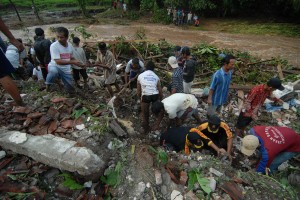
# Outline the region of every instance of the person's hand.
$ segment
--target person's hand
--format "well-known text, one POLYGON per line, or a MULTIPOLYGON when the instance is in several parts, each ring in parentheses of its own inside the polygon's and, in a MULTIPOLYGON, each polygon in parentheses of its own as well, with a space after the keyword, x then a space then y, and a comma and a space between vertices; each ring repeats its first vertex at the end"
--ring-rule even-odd
POLYGON ((207 101, 208 105, 212 105, 212 99, 210 98, 209 97, 207 101))
POLYGON ((23 44, 16 39, 14 38, 15 39, 11 39, 10 42, 12 44, 16 47, 18 48, 19 52, 21 52, 25 49, 23 44))
POLYGON ((221 148, 219 149, 218 150, 218 156, 222 155, 227 154, 226 150, 222 148, 221 148))

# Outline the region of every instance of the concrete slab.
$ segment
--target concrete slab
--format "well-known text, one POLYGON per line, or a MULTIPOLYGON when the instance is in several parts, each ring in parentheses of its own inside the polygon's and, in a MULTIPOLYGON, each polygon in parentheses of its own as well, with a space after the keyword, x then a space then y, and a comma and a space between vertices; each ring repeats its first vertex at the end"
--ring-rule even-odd
POLYGON ((28 156, 35 160, 43 163, 53 167, 72 172, 77 172, 81 175, 85 175, 87 176, 95 174, 99 174, 100 171, 104 171, 105 164, 101 158, 95 154, 89 149, 85 147, 79 147, 75 146, 76 142, 49 134, 40 136, 35 136, 20 132, 16 131, 9 131, 0 129, 0 146, 5 149, 8 149, 16 153, 28 156), (17 135, 22 135, 22 140, 16 140, 12 140, 17 135))

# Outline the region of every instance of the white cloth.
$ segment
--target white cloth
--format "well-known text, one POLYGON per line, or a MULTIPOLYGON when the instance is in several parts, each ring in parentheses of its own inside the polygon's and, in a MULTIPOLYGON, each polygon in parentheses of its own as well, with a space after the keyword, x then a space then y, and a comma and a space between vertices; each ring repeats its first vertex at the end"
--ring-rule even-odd
POLYGON ((26 57, 26 52, 24 49, 23 51, 19 53, 19 52, 18 48, 11 44, 7 47, 7 51, 5 53, 6 57, 10 62, 15 69, 17 69, 20 65, 20 59, 22 59, 26 57))
MULTIPOLYGON (((79 47, 73 47, 73 55, 74 59, 75 59, 79 61, 83 64, 86 64, 87 61, 85 52, 84 52, 83 48, 79 47)), ((81 67, 74 65, 72 65, 72 68, 77 69, 82 69, 81 67)))
POLYGON ((192 13, 188 13, 188 20, 191 20, 192 18, 192 13))
POLYGON ((30 54, 32 55, 36 55, 35 51, 33 47, 31 47, 30 50, 30 54))
POLYGON ((167 112, 170 119, 173 119, 179 116, 176 115, 182 111, 184 111, 189 107, 196 109, 198 104, 198 101, 194 95, 190 94, 178 93, 176 93, 162 100, 163 105, 164 103, 164 108, 166 112, 167 112))
POLYGON ((142 73, 138 76, 138 83, 142 84, 141 85, 142 95, 151 95, 158 94, 159 92, 157 88, 157 83, 158 85, 159 78, 153 71, 149 70, 146 71, 142 73))
POLYGON ((40 66, 38 66, 38 71, 35 67, 33 70, 33 74, 32 75, 37 77, 39 81, 40 80, 44 80, 43 77, 43 76, 40 66))
POLYGON ((53 43, 52 43, 50 47, 51 60, 49 64, 49 66, 56 66, 62 68, 68 69, 67 71, 71 70, 71 65, 58 65, 55 60, 58 59, 69 61, 70 61, 73 56, 73 49, 72 45, 68 42, 66 48, 57 41, 53 43))
MULTIPOLYGON (((129 73, 131 70, 132 62, 132 58, 127 64, 125 70, 126 73, 129 73)), ((139 59, 139 64, 141 68, 140 71, 144 71, 145 67, 144 69, 144 63, 140 60, 139 59)))

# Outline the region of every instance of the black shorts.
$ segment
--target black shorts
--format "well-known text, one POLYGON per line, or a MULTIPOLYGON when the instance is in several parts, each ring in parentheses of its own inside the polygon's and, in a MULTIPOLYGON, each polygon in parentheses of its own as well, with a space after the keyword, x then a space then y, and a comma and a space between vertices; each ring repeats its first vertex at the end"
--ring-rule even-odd
POLYGON ((249 125, 252 121, 252 118, 250 117, 245 117, 243 114, 245 113, 241 112, 238 118, 236 125, 236 127, 240 129, 244 128, 249 125))
POLYGON ((6 57, 4 53, 0 47, 0 78, 2 78, 15 72, 15 70, 11 63, 9 61, 6 57))
POLYGON ((88 77, 86 70, 87 69, 73 69, 73 77, 75 81, 81 80, 80 79, 80 73, 81 75, 85 81, 88 77))
POLYGON ((159 94, 154 94, 156 95, 143 95, 142 98, 142 102, 147 103, 149 103, 157 101, 159 98, 159 94))

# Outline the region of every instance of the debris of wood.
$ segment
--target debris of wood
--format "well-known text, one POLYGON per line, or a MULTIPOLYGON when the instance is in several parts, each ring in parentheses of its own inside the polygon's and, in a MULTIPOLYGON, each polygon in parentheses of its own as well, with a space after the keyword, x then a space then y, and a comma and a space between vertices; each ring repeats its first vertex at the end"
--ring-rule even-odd
POLYGON ((113 119, 109 124, 109 126, 117 136, 122 137, 127 135, 127 134, 121 127, 115 119, 113 119))

